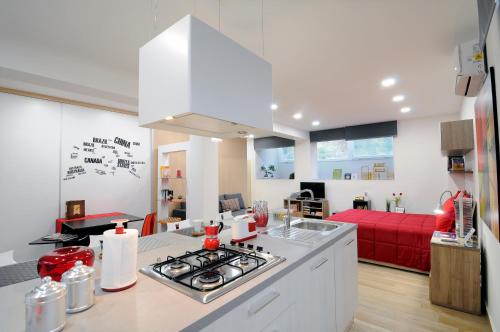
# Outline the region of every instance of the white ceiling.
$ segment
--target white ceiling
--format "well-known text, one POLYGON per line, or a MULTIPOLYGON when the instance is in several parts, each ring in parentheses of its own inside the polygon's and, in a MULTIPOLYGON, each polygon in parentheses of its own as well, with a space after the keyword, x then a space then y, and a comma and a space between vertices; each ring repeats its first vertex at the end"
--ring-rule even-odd
MULTIPOLYGON (((458 112, 462 99, 454 95, 454 76, 452 66, 452 56, 455 45, 477 37, 475 1, 467 0, 257 0, 220 0, 220 26, 223 33, 271 62, 273 66, 273 93, 279 108, 275 113, 275 121, 305 130, 330 128, 348 125, 458 112), (399 83, 395 87, 384 89, 380 87, 379 80, 392 75, 399 76, 399 83), (407 101, 398 106, 391 101, 392 96, 400 93, 407 95, 407 101), (399 109, 404 103, 415 110, 408 114, 400 114, 399 109), (291 115, 301 111, 305 117, 300 121, 294 120, 291 115), (311 127, 311 120, 321 120, 320 127, 311 127)), ((69 1, 65 0, 0 0, 0 42, 11 41, 25 43, 57 53, 59 57, 81 58, 136 80, 138 69, 138 48, 154 36, 187 14, 193 14, 218 29, 219 24, 219 0, 213 0, 106 0, 69 1), (152 19, 157 13, 157 23, 152 19)))

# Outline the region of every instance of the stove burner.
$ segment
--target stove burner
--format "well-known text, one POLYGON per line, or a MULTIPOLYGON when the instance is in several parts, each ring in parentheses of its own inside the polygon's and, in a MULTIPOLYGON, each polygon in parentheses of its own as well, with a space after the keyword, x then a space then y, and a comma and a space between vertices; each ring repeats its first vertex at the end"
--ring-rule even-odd
POLYGON ((249 260, 247 255, 244 255, 240 257, 240 264, 243 265, 247 265, 249 264, 249 260))
POLYGON ((175 270, 183 268, 186 264, 182 262, 179 260, 175 260, 174 262, 169 265, 171 269, 175 270))
POLYGON ((198 279, 200 283, 205 284, 212 284, 216 283, 222 278, 221 275, 215 272, 211 271, 206 271, 200 275, 198 279))
POLYGON ((218 256, 217 252, 210 252, 206 254, 205 257, 212 262, 219 260, 219 254, 218 256))

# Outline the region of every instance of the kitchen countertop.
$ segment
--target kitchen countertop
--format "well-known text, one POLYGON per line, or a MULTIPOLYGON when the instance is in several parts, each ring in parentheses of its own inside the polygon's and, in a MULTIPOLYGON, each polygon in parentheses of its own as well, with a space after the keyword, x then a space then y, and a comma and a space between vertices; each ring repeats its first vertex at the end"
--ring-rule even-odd
MULTIPOLYGON (((261 246, 272 254, 285 257, 285 261, 224 295, 205 305, 139 272, 136 285, 128 290, 114 293, 102 292, 99 287, 100 262, 97 258, 95 266, 97 272, 95 305, 86 311, 74 314, 68 314, 65 331, 95 331, 98 326, 99 330, 116 331, 196 331, 208 325, 288 273, 324 249, 332 245, 358 226, 352 224, 345 224, 324 240, 313 246, 308 246, 259 234, 257 238, 246 242, 261 246)), ((0 288, 0 331, 25 331, 25 316, 24 295, 41 282, 37 279, 0 288)), ((138 268, 156 262, 159 256, 165 261, 167 255, 177 256, 202 247, 204 237, 196 238, 167 232, 151 235, 167 245, 138 254, 138 268)), ((231 229, 221 232, 221 242, 228 244, 231 237, 231 229)))

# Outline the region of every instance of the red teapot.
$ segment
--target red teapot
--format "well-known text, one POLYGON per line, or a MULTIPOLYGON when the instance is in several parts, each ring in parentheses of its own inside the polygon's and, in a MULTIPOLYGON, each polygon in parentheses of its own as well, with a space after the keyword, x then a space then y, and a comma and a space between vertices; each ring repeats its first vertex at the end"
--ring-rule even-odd
POLYGON ((219 224, 214 224, 213 220, 211 220, 209 225, 205 226, 205 234, 206 236, 204 242, 204 249, 209 250, 216 250, 218 249, 220 245, 220 241, 218 237, 219 234, 222 230, 224 226, 222 222, 217 223, 219 224))

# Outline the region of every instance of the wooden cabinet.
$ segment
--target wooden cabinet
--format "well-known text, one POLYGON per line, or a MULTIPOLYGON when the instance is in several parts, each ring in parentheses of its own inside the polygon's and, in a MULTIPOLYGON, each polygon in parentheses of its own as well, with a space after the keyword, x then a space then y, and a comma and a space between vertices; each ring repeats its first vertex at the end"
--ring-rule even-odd
MULTIPOLYGON (((303 218, 320 219, 326 219, 329 215, 329 205, 328 200, 324 199, 316 200, 312 200, 292 199, 290 202, 294 216, 303 218)), ((288 199, 284 199, 284 208, 287 209, 288 207, 288 199)))
POLYGON ((335 310, 336 314, 336 332, 344 332, 349 330, 353 322, 358 302, 358 294, 357 261, 358 257, 357 250, 357 233, 354 231, 334 245, 335 260, 335 278, 336 300, 335 310))
POLYGON ((353 209, 370 210, 371 210, 371 200, 355 200, 357 199, 353 200, 353 209))
POLYGON ((446 152, 448 156, 449 155, 462 155, 473 149, 474 149, 474 137, 473 120, 464 120, 445 122, 441 122, 441 150, 446 152))
POLYGON ((478 244, 471 248, 455 244, 444 244, 434 237, 431 241, 431 260, 430 287, 429 287, 431 303, 444 306, 466 312, 481 315, 481 288, 480 249, 478 244))

